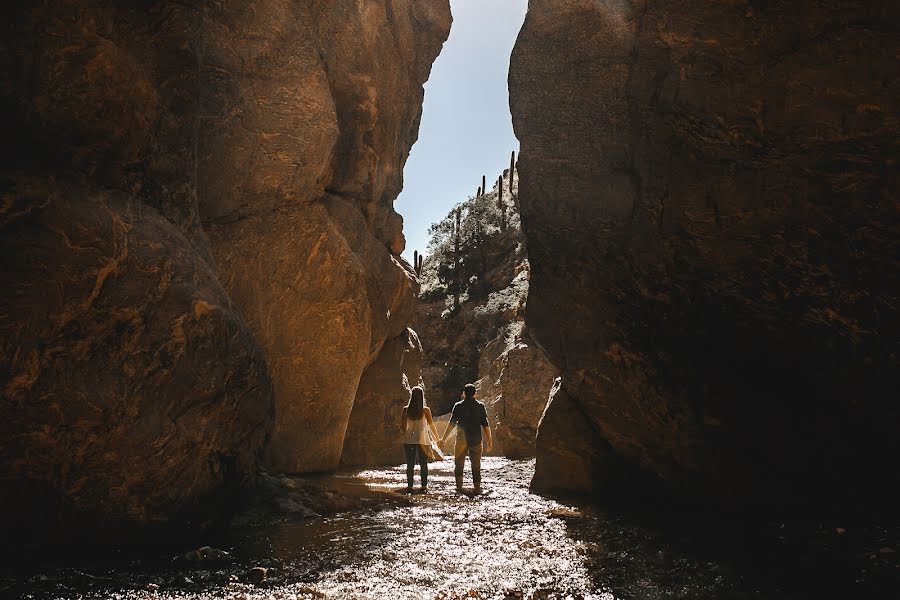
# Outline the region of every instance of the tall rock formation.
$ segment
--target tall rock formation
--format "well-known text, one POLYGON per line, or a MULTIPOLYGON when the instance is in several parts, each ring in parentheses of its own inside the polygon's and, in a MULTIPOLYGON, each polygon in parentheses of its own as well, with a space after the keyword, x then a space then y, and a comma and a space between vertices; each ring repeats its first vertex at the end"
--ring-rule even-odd
POLYGON ((880 484, 898 453, 898 282, 900 113, 900 16, 893 1, 769 1, 652 3, 640 1, 533 0, 512 56, 510 87, 514 126, 520 142, 520 209, 533 272, 525 320, 562 375, 562 388, 546 412, 538 441, 537 487, 553 490, 560 462, 548 463, 540 448, 554 447, 560 436, 596 464, 578 467, 582 479, 563 483, 568 490, 600 490, 614 482, 594 474, 621 472, 610 467, 619 461, 689 496, 723 502, 781 502, 806 496, 817 501, 891 500, 880 484), (559 428, 557 411, 586 416, 589 430, 559 428))
POLYGON ((396 0, 374 3, 280 0, 214 2, 59 0, 37 4, 17 0, 3 4, 0 99, 5 128, 1 149, 0 387, 4 417, 0 439, 3 514, 28 524, 26 516, 42 510, 50 529, 70 513, 85 521, 146 525, 193 512, 221 486, 248 478, 270 438, 269 466, 286 471, 324 470, 337 466, 358 383, 366 368, 378 362, 386 342, 407 337, 418 286, 411 268, 398 257, 403 248, 402 219, 392 210, 408 152, 417 135, 424 82, 450 28, 447 2, 396 0))

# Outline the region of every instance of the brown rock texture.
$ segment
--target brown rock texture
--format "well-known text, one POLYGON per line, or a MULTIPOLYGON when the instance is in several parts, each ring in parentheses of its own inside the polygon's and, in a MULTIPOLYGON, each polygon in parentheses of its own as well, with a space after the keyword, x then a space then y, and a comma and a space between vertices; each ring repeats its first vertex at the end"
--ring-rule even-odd
POLYGON ((524 306, 528 291, 529 269, 515 199, 518 178, 514 169, 503 172, 503 210, 502 217, 498 204, 499 185, 487 191, 482 198, 470 198, 462 204, 460 259, 472 263, 470 284, 461 295, 460 306, 454 310, 454 299, 446 277, 438 275, 452 263, 455 251, 455 237, 440 234, 450 218, 455 223, 454 211, 439 225, 429 246, 431 253, 424 262, 421 301, 417 309, 417 328, 425 341, 424 376, 436 413, 447 412, 461 397, 463 386, 468 382, 476 383, 479 399, 485 403, 494 433, 492 454, 518 458, 534 456, 536 429, 548 399, 548 392, 558 372, 548 361, 543 351, 533 342, 524 326, 524 306), (473 220, 484 229, 479 237, 473 220))
POLYGON ((392 465, 401 463, 405 460, 399 428, 402 408, 407 404, 412 386, 421 384, 422 345, 413 329, 407 329, 403 334, 385 343, 377 359, 362 375, 344 441, 341 463, 348 466, 392 465))
POLYGON ((0 218, 3 293, 0 297, 0 386, 4 418, 0 424, 0 508, 4 530, 22 534, 23 549, 49 535, 89 525, 98 539, 125 525, 153 526, 165 523, 174 515, 192 515, 209 502, 226 504, 228 496, 211 499, 225 487, 238 487, 254 472, 274 419, 271 385, 263 355, 243 319, 224 292, 209 264, 194 249, 182 231, 152 209, 117 191, 84 189, 70 182, 15 187, 4 194, 4 210, 0 218))
POLYGON ((548 396, 557 374, 556 368, 550 363, 545 354, 531 339, 522 321, 514 321, 507 326, 482 350, 480 362, 480 378, 477 383, 479 399, 484 402, 493 431, 494 446, 492 453, 513 458, 535 457, 535 443, 538 425, 548 401, 548 396))
POLYGON ((403 164, 417 135, 425 80, 450 28, 448 3, 405 0, 358 4, 272 0, 261 4, 227 3, 218 9, 200 76, 209 87, 207 119, 198 135, 201 176, 216 184, 203 187, 198 200, 225 289, 235 300, 265 350, 275 387, 277 414, 269 461, 272 468, 292 472, 329 470, 337 466, 351 409, 362 372, 375 361, 384 342, 400 336, 413 319, 417 283, 409 267, 397 257, 404 248, 401 219, 391 206, 401 188, 403 164), (235 168, 221 169, 230 160, 235 168))
MULTIPOLYGON (((528 15, 511 58, 510 87, 514 127, 521 142, 519 202, 532 272, 526 319, 533 335, 560 369, 567 401, 550 403, 542 428, 576 404, 593 429, 568 435, 569 442, 589 449, 601 438, 628 464, 688 496, 732 504, 748 502, 778 503, 804 497, 822 503, 860 500, 892 501, 879 484, 898 452, 896 391, 898 382, 898 201, 900 17, 893 1, 724 2, 696 0, 674 3, 530 0, 528 15)), ((539 434, 537 486, 550 486, 552 477, 542 449, 563 442, 565 427, 539 434)), ((599 490, 611 482, 584 476, 568 487, 599 490)))
POLYGON ((590 417, 584 413, 578 402, 569 397, 562 385, 561 379, 557 378, 553 383, 546 408, 540 419, 535 445, 540 460, 536 461, 532 487, 545 492, 564 494, 581 494, 592 489, 598 480, 609 480, 610 466, 619 463, 608 444, 592 426, 590 417))
POLYGON ((0 231, 4 253, 0 273, 0 384, 4 413, 1 472, 3 506, 28 507, 37 498, 57 513, 108 514, 128 523, 156 523, 196 506, 224 484, 250 476, 270 434, 269 466, 275 470, 310 471, 336 468, 360 376, 379 359, 384 342, 406 335, 419 285, 399 255, 403 249, 402 220, 392 209, 407 154, 417 134, 425 81, 450 27, 447 2, 396 0, 374 3, 279 0, 213 2, 60 0, 42 3, 6 2, 0 11, 6 24, 0 37, 0 100, 6 133, 0 145, 0 231))

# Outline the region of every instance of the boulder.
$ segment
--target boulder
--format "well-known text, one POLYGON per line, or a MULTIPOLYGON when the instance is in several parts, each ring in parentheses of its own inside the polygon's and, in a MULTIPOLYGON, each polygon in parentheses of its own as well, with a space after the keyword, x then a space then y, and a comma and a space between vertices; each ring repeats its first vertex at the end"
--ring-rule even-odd
POLYGON ((481 355, 477 397, 485 404, 493 432, 493 454, 506 456, 510 458, 527 458, 535 456, 535 441, 539 422, 547 404, 549 392, 554 383, 557 371, 548 360, 544 352, 530 338, 523 322, 519 321, 510 324, 502 330, 500 336, 487 345, 481 355))
POLYGON ((584 494, 599 488, 609 472, 608 466, 615 463, 615 456, 609 446, 577 403, 566 393, 560 378, 556 378, 550 390, 545 412, 541 415, 536 442, 537 455, 532 487, 544 493, 571 494, 584 494))
MULTIPOLYGON (((719 2, 712 0, 660 3, 532 0, 511 60, 510 89, 514 127, 521 144, 519 202, 532 271, 525 321, 562 375, 562 388, 612 450, 633 468, 687 498, 719 505, 854 502, 868 491, 886 503, 896 500, 879 491, 890 457, 900 454, 897 435, 898 328, 898 177, 900 88, 897 60, 900 21, 893 1, 719 2)), ((553 434, 539 433, 538 458, 553 434)), ((567 403, 550 403, 545 423, 567 403)), ((584 490, 609 483, 582 477, 584 490)))

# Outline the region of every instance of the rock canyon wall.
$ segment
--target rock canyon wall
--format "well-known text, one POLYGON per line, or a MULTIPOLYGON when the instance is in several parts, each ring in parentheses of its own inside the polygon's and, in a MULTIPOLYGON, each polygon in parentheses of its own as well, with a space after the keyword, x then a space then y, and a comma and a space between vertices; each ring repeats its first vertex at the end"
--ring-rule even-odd
POLYGON ((818 504, 892 501, 886 478, 898 454, 898 283, 900 111, 900 14, 890 1, 720 1, 530 0, 528 15, 513 53, 510 77, 511 109, 520 146, 520 209, 533 272, 525 321, 563 377, 539 429, 536 488, 587 492, 616 489, 622 465, 688 497, 728 505, 813 499, 818 504))
MULTIPOLYGON (((280 0, 211 2, 62 0, 40 3, 6 2, 2 9, 0 104, 3 120, 0 225, 0 383, 3 417, 0 433, 0 507, 4 519, 31 526, 37 513, 49 532, 62 523, 149 524, 198 513, 204 502, 227 485, 241 485, 263 459, 275 470, 303 472, 336 468, 360 381, 378 380, 386 371, 403 384, 400 347, 408 347, 418 282, 403 259, 402 220, 393 210, 407 154, 417 135, 425 79, 451 27, 448 2, 429 0, 354 2, 280 0)), ((362 386, 364 403, 377 383, 362 386)))

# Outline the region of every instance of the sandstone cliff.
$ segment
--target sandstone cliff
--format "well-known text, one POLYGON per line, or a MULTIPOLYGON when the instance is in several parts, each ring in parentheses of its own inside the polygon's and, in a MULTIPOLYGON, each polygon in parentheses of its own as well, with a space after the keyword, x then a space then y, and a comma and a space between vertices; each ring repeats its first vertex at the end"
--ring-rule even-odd
POLYGON ((886 1, 725 2, 702 0, 668 3, 634 1, 530 0, 528 15, 513 53, 510 77, 511 109, 520 143, 520 209, 533 273, 525 320, 562 375, 562 385, 543 420, 559 424, 561 413, 584 415, 591 427, 541 427, 536 482, 541 489, 600 490, 616 485, 602 474, 619 461, 687 495, 732 504, 744 501, 778 503, 800 495, 830 503, 866 493, 873 502, 890 498, 880 484, 898 450, 898 284, 898 136, 900 23, 895 3, 886 1), (592 458, 579 480, 558 481, 561 464, 539 450, 556 445, 563 435, 579 456, 592 458))
POLYGON ((284 0, 204 2, 59 1, 3 4, 0 98, 6 132, 2 144, 0 379, 4 417, 0 441, 3 516, 24 523, 39 510, 50 529, 67 514, 92 524, 101 513, 108 525, 164 523, 175 514, 196 514, 201 503, 225 484, 239 484, 252 474, 268 439, 270 468, 289 471, 323 470, 337 467, 358 384, 367 368, 383 368, 382 347, 392 358, 414 315, 416 277, 399 256, 403 249, 402 220, 392 209, 409 149, 416 138, 425 81, 450 27, 447 2, 405 0, 365 3, 284 0))

